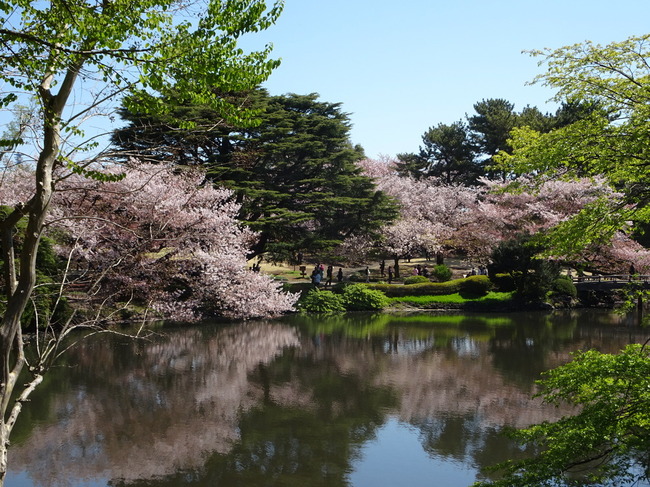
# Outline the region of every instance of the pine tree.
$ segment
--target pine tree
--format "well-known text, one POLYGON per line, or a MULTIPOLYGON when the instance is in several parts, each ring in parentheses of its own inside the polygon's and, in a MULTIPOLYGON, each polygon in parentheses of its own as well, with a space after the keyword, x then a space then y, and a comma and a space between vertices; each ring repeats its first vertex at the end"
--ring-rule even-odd
POLYGON ((259 112, 259 124, 255 127, 240 127, 228 126, 201 107, 175 107, 174 118, 184 113, 196 126, 188 131, 162 120, 145 119, 125 110, 122 115, 131 124, 114 135, 115 144, 129 154, 179 164, 198 164, 206 166, 209 178, 215 183, 234 190, 241 205, 240 219, 261 234, 258 243, 252 251, 253 256, 269 251, 275 258, 289 258, 299 252, 326 252, 346 238, 356 234, 374 235, 382 225, 396 218, 396 209, 390 198, 376 189, 372 179, 362 173, 355 163, 363 158, 363 150, 349 141, 350 121, 340 104, 318 101, 318 94, 269 96, 265 91, 259 90, 252 93, 232 95, 259 112))

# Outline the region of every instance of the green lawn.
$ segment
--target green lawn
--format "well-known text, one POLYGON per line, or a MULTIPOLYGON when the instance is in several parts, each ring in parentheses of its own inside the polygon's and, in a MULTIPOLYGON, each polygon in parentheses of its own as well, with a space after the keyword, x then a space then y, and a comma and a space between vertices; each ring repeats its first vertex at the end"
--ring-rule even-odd
POLYGON ((489 292, 487 295, 479 297, 473 298, 465 296, 465 298, 458 293, 446 295, 409 296, 390 298, 392 303, 404 303, 416 305, 426 305, 434 303, 459 303, 478 302, 497 303, 512 300, 513 292, 489 292))

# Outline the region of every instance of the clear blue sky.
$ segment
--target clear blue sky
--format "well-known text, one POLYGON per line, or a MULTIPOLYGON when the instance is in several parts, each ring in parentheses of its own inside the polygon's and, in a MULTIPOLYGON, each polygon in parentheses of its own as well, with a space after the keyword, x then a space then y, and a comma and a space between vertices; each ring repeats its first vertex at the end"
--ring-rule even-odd
POLYGON ((248 49, 270 42, 274 44, 274 57, 282 58, 282 63, 265 85, 273 96, 291 92, 300 94, 319 93, 322 101, 341 102, 343 111, 351 114, 353 143, 362 145, 369 157, 417 151, 423 134, 430 126, 457 121, 473 111, 473 103, 488 98, 504 98, 515 104, 517 112, 527 105, 536 106, 543 111, 554 111, 556 107, 545 103, 554 93, 541 86, 525 86, 541 71, 535 59, 521 52, 530 49, 555 48, 588 40, 603 44, 650 32, 650 0, 555 0, 537 1, 515 0, 400 0, 286 0, 285 10, 275 26, 254 38, 242 41, 241 47, 248 49))

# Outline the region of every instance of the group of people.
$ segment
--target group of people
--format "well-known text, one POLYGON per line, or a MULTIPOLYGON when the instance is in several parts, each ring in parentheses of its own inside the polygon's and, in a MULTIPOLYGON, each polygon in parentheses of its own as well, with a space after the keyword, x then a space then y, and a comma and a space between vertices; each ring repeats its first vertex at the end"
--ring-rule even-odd
POLYGON ((416 276, 419 275, 429 278, 429 271, 426 265, 422 266, 418 263, 413 269, 412 274, 416 276))
MULTIPOLYGON (((318 263, 314 268, 311 274, 311 281, 314 286, 318 288, 326 275, 325 286, 328 286, 332 284, 333 276, 334 269, 332 265, 329 265, 326 271, 322 264, 318 263)), ((337 281, 340 282, 343 280, 343 271, 340 266, 337 275, 337 281)))
POLYGON ((463 276, 463 277, 467 277, 477 275, 488 275, 488 272, 487 267, 480 265, 477 270, 477 268, 472 267, 471 271, 463 276))
MULTIPOLYGON (((388 283, 391 284, 394 278, 394 270, 392 266, 389 266, 387 270, 388 276, 388 283)), ((383 278, 386 276, 385 259, 380 262, 379 268, 381 277, 383 278)), ((369 273, 368 276, 369 278, 369 273)))

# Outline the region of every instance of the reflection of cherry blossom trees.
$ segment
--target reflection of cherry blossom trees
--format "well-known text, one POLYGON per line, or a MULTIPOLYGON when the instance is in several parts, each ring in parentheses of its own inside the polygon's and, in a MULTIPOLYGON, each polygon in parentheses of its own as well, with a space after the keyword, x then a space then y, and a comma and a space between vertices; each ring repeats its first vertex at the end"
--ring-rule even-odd
MULTIPOLYGON (((59 486, 73 478, 105 477, 130 480, 171 474, 178 468, 201 468, 210 454, 228 452, 239 437, 238 422, 240 415, 263 400, 263 392, 250 380, 250 374, 264 364, 269 364, 286 349, 301 345, 295 328, 265 321, 245 323, 221 329, 210 326, 177 328, 167 337, 163 335, 149 341, 129 341, 125 344, 117 337, 104 336, 101 342, 84 342, 70 352, 78 368, 55 371, 58 386, 51 388, 47 403, 48 417, 58 421, 34 422, 34 430, 26 442, 20 441, 13 445, 14 469, 29 466, 35 482, 45 487, 59 486), (75 387, 80 376, 90 373, 96 378, 80 388, 75 387)), ((310 407, 310 393, 287 386, 273 389, 288 402, 310 407)))
MULTIPOLYGON (((230 191, 203 185, 203 176, 197 172, 179 172, 166 167, 139 165, 128 170, 126 177, 118 182, 98 182, 75 176, 60 181, 48 225, 50 234, 57 234, 60 255, 70 256, 71 268, 69 278, 83 284, 82 289, 105 300, 122 301, 134 298, 139 302, 148 303, 165 317, 175 319, 189 319, 213 315, 242 318, 279 314, 292 308, 295 297, 278 292, 278 286, 267 276, 246 270, 245 252, 256 236, 239 225, 235 219, 239 206, 232 201, 230 191)), ((8 175, 12 180, 4 184, 0 204, 14 204, 24 198, 22 179, 28 172, 18 171, 8 175)))
MULTIPOLYGON (((354 337, 341 333, 302 333, 296 325, 306 317, 287 324, 257 321, 224 328, 208 326, 170 329, 152 340, 123 342, 119 337, 105 335, 80 344, 69 357, 78 367, 54 370, 52 380, 43 385, 45 395, 31 403, 36 418, 12 446, 13 468, 28 471, 34 482, 46 487, 82 479, 103 478, 115 485, 178 485, 169 480, 177 470, 213 480, 206 472, 219 472, 218 458, 241 459, 242 446, 262 446, 255 464, 232 462, 229 467, 254 474, 268 458, 304 467, 290 479, 304 480, 304 473, 313 462, 355 457, 354 441, 344 433, 354 426, 371 434, 386 418, 395 417, 429 435, 456 425, 461 427, 448 444, 453 450, 432 449, 437 455, 450 455, 462 464, 476 460, 462 447, 475 440, 482 445, 493 431, 507 425, 519 427, 565 415, 569 411, 530 398, 532 384, 539 372, 568 361, 570 351, 595 346, 604 351, 615 351, 631 341, 645 340, 641 330, 619 333, 611 325, 624 319, 609 315, 568 313, 552 320, 546 315, 519 316, 522 326, 500 326, 497 334, 467 316, 468 327, 459 327, 456 319, 436 321, 437 325, 410 329, 399 325, 400 317, 339 316, 341 331, 377 330, 377 320, 382 321, 387 334, 376 331, 354 337), (305 418, 314 418, 318 429, 309 432, 315 446, 334 444, 326 429, 334 425, 341 452, 304 451, 295 454, 299 441, 284 449, 283 437, 293 439, 291 417, 299 410, 301 426, 305 418), (242 421, 262 410, 280 412, 276 422, 253 430, 242 428, 242 421), (595 334, 581 332, 565 335, 572 328, 598 330, 595 334), (531 341, 522 349, 522 336, 531 341), (559 330, 563 338, 558 341, 554 332, 559 330), (331 386, 348 383, 350 388, 331 386), (397 402, 384 400, 393 395, 397 402)), ((211 482, 195 480, 193 485, 215 485, 211 482)), ((319 317, 317 326, 330 323, 319 317)))

